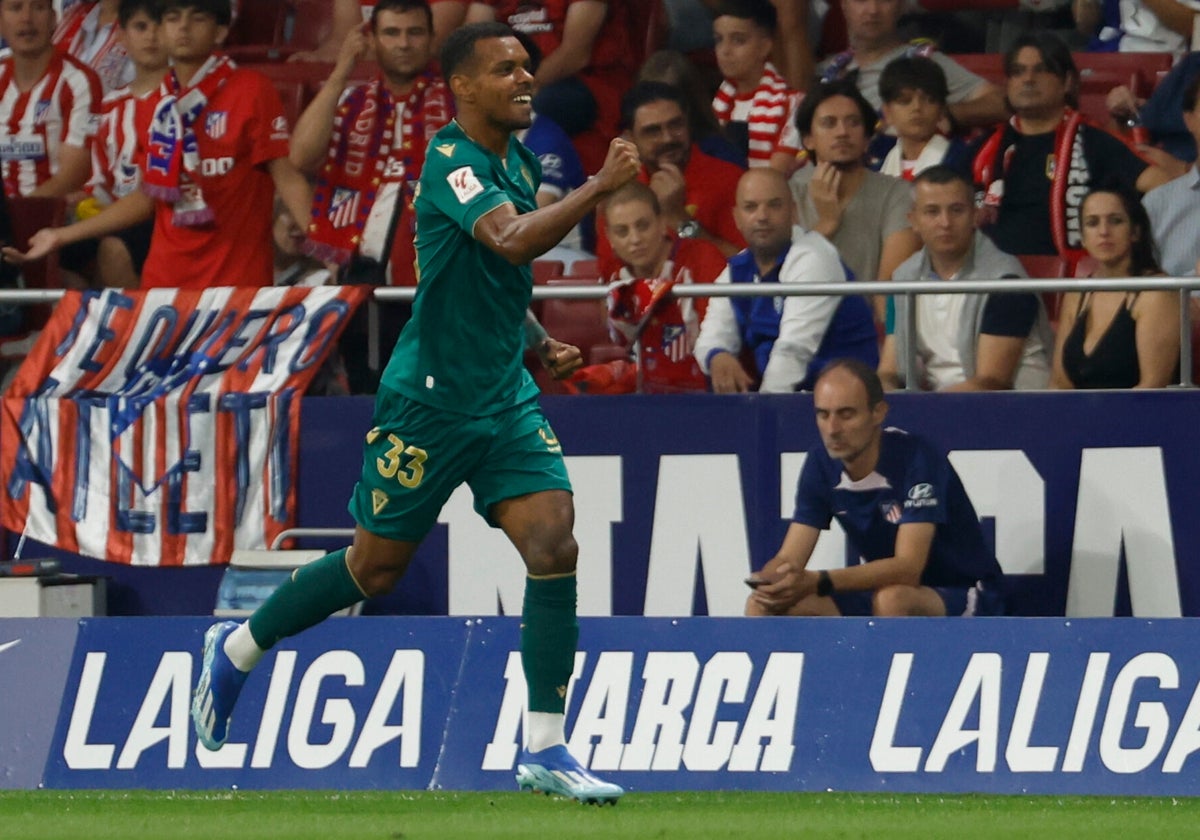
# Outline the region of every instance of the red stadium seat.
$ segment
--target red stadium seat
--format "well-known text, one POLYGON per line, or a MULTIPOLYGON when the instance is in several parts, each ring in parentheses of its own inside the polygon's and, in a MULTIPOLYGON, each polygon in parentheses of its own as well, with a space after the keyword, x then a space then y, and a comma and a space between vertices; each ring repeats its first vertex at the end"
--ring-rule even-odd
POLYGON ((1120 127, 1111 116, 1107 104, 1108 93, 1115 87, 1126 86, 1137 96, 1147 89, 1137 73, 1129 73, 1119 69, 1092 70, 1086 73, 1081 73, 1078 95, 1079 101, 1079 110, 1088 121, 1097 126, 1113 132, 1120 132, 1120 127))
POLYGON ((601 280, 598 263, 596 259, 575 260, 569 271, 565 272, 564 277, 575 279, 590 279, 600 283, 601 280))
MULTIPOLYGON (((1172 65, 1172 56, 1168 53, 1110 53, 1073 53, 1073 59, 1080 72, 1081 82, 1087 83, 1089 76, 1102 73, 1125 78, 1137 77, 1135 94, 1148 95, 1156 83, 1158 72, 1169 70, 1172 65)), ((1130 84, 1127 80, 1121 84, 1130 84)))
POLYGON ((997 53, 958 53, 947 55, 965 69, 1002 88, 1005 84, 1004 55, 997 53))
MULTIPOLYGON (((613 343, 609 332, 607 305, 603 299, 584 300, 548 299, 543 302, 541 321, 548 334, 559 341, 577 346, 582 353, 584 364, 597 364, 628 356, 625 349, 613 343)), ((543 375, 537 378, 545 393, 564 393, 562 386, 545 375, 543 370, 543 375)), ((576 279, 562 278, 548 282, 550 286, 598 285, 597 281, 583 281, 576 279)), ((535 366, 535 375, 539 372, 535 366)))
POLYGON ((328 0, 289 0, 291 6, 290 17, 290 37, 287 45, 294 51, 314 49, 331 34, 333 23, 332 2, 328 0))
POLYGON ((848 45, 848 39, 845 18, 842 12, 840 3, 831 3, 823 19, 818 49, 818 55, 831 56, 845 50, 848 45))
POLYGON ((283 48, 286 25, 290 10, 287 0, 253 0, 241 4, 237 19, 231 28, 226 44, 225 51, 238 62, 279 60, 283 48))
MULTIPOLYGON (((546 285, 554 279, 561 278, 565 267, 563 261, 553 260, 535 260, 532 264, 533 281, 534 285, 546 285)), ((530 307, 536 317, 540 320, 542 316, 545 300, 533 300, 530 307)))
POLYGON ((276 80, 273 84, 283 103, 284 113, 288 120, 290 125, 294 128, 299 117, 310 100, 305 84, 296 80, 276 80))
POLYGON ((544 285, 554 278, 561 278, 565 269, 565 265, 562 261, 554 260, 535 260, 532 264, 533 281, 535 285, 544 285))

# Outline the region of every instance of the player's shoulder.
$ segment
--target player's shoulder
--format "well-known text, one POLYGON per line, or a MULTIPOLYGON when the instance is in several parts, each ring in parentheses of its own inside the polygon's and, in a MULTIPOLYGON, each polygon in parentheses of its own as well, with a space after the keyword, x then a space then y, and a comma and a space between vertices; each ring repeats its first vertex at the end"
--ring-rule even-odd
MULTIPOLYGON (((822 262, 840 264, 840 257, 836 247, 818 232, 795 225, 792 230, 792 239, 785 263, 822 262)), ((816 281, 828 280, 828 277, 812 278, 816 281)))
POLYGON ((477 168, 487 164, 487 156, 470 140, 456 123, 451 122, 439 130, 429 142, 423 167, 423 173, 436 174, 447 174, 465 167, 477 168))
POLYGON ((239 65, 234 68, 223 86, 222 92, 234 95, 238 99, 248 104, 261 97, 269 96, 278 98, 278 93, 274 84, 269 77, 255 69, 239 65))
POLYGON ((944 456, 940 448, 927 438, 917 433, 911 433, 898 427, 888 426, 882 430, 882 451, 888 453, 898 461, 908 463, 918 459, 926 461, 944 460, 944 456))

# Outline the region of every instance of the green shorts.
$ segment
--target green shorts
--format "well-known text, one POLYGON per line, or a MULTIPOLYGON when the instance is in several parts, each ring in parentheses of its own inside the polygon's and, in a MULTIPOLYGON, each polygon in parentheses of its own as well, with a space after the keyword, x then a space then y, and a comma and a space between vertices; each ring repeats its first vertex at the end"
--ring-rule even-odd
POLYGON ((465 482, 474 493, 475 509, 495 528, 490 512, 493 505, 503 500, 545 490, 571 490, 560 445, 535 399, 486 417, 471 417, 431 408, 381 386, 377 394, 372 428, 367 434, 364 445, 363 469, 348 506, 357 524, 373 534, 394 540, 420 542, 436 523, 438 515, 454 490, 465 482))

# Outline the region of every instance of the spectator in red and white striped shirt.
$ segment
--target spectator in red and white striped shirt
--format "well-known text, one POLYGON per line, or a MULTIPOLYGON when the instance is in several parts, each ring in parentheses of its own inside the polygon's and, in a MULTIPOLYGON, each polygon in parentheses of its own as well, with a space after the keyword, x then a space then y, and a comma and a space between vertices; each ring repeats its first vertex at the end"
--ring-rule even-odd
POLYGON ((714 114, 726 132, 737 138, 750 166, 770 166, 789 176, 798 166, 797 156, 803 147, 794 119, 803 94, 792 89, 768 60, 774 45, 777 16, 775 8, 768 0, 724 0, 718 8, 713 23, 716 61, 724 79, 712 103, 714 114))
POLYGON ((56 19, 50 0, 0 0, 0 34, 11 48, 11 55, 0 62, 0 171, 7 196, 65 196, 83 187, 91 172, 90 146, 97 129, 102 87, 96 75, 77 59, 58 53, 51 41, 56 19))
POLYGON ((119 35, 119 14, 120 0, 91 0, 73 5, 63 12, 52 39, 56 47, 88 65, 99 77, 105 93, 126 86, 132 81, 135 71, 119 35))
MULTIPOLYGON (((103 101, 100 127, 92 150, 92 176, 86 187, 90 197, 79 205, 77 216, 85 219, 139 188, 141 181, 137 155, 138 141, 136 122, 140 104, 158 91, 168 64, 165 46, 160 37, 160 27, 157 18, 157 0, 121 0, 117 36, 124 53, 128 55, 135 69, 135 76, 130 84, 108 94, 103 101)), ((141 269, 148 252, 154 222, 147 221, 101 239, 91 248, 95 262, 95 285, 110 287, 137 288, 141 269)))

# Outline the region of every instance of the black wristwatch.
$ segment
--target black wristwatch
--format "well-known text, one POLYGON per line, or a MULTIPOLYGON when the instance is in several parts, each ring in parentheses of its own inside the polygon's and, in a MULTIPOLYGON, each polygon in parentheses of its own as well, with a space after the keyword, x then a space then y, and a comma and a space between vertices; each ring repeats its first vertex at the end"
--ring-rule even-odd
POLYGON ((828 571, 823 570, 818 573, 818 579, 816 589, 817 596, 822 597, 827 597, 833 594, 835 590, 831 577, 828 571))

